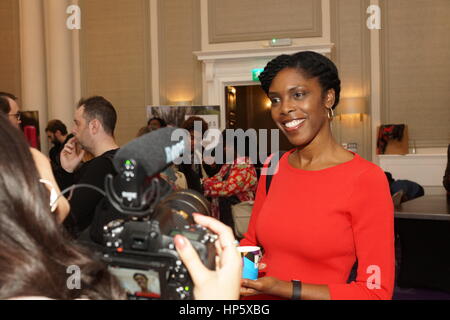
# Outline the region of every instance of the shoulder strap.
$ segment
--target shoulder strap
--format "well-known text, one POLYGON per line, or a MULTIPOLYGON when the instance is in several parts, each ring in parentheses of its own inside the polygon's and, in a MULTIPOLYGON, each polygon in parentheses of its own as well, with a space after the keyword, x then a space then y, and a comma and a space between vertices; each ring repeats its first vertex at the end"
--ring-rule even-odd
MULTIPOLYGON (((278 152, 274 154, 268 165, 268 167, 274 166, 275 167, 278 163, 279 159, 287 152, 285 151, 278 151, 278 152), (272 162, 273 161, 275 162, 272 162)), ((267 176, 266 174, 266 195, 268 194, 273 176, 272 174, 268 174, 267 176)))

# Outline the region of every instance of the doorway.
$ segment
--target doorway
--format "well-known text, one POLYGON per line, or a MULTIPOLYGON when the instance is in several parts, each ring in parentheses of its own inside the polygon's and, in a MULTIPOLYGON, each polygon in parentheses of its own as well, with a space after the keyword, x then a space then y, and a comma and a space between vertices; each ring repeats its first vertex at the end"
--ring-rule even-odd
POLYGON ((226 117, 226 129, 242 129, 245 131, 249 129, 268 129, 268 138, 267 145, 269 154, 281 150, 289 150, 293 148, 286 137, 279 131, 279 150, 271 150, 270 145, 270 129, 278 129, 271 117, 271 108, 270 101, 260 86, 261 85, 231 85, 225 87, 226 117))

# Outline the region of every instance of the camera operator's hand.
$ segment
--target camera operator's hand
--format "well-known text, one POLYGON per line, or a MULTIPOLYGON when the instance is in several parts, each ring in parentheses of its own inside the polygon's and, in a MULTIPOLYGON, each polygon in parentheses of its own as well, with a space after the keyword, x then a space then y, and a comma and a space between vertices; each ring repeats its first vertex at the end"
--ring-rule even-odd
POLYGON ((235 240, 231 229, 216 219, 198 214, 194 214, 194 218, 195 222, 211 230, 219 236, 217 247, 219 256, 216 263, 216 271, 210 270, 204 266, 195 250, 187 238, 180 235, 175 236, 174 240, 176 248, 194 283, 194 296, 196 300, 226 300, 239 299, 242 262, 240 254, 236 249, 235 240))

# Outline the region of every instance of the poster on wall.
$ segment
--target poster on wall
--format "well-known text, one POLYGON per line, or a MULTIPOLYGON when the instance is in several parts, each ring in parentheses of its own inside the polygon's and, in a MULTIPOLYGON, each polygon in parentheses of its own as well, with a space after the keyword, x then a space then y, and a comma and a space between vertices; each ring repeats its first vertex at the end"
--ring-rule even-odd
POLYGON ((147 106, 147 119, 150 119, 154 117, 162 118, 169 126, 180 127, 182 126, 183 122, 191 116, 197 116, 203 118, 208 124, 209 129, 215 128, 216 129, 220 129, 220 106, 215 106, 147 106))

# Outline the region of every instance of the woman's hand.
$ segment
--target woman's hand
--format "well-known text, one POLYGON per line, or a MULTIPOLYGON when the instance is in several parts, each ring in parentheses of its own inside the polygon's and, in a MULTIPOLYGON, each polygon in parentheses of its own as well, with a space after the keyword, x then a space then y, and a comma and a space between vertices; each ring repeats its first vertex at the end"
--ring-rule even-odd
POLYGON ((281 281, 273 277, 263 277, 256 280, 244 279, 241 280, 241 285, 240 294, 243 296, 249 296, 262 294, 277 295, 281 294, 279 292, 281 281))
MULTIPOLYGON (((31 153, 37 169, 39 174, 42 179, 46 180, 51 183, 57 195, 59 195, 61 192, 55 179, 52 171, 50 161, 46 156, 36 149, 30 148, 31 153)), ((58 223, 62 223, 67 216, 70 210, 70 205, 67 199, 63 196, 60 196, 57 202, 57 206, 55 211, 58 223)), ((51 193, 51 187, 45 184, 48 189, 51 193)))
POLYGON ((242 262, 240 254, 237 250, 235 244, 235 239, 231 229, 216 219, 198 214, 194 214, 194 218, 195 222, 211 230, 219 236, 216 246, 218 253, 218 259, 216 259, 216 271, 210 270, 204 266, 195 250, 187 239, 180 235, 175 236, 174 242, 181 259, 187 268, 194 283, 194 297, 198 300, 226 300, 239 299, 240 282, 241 276, 242 262))

